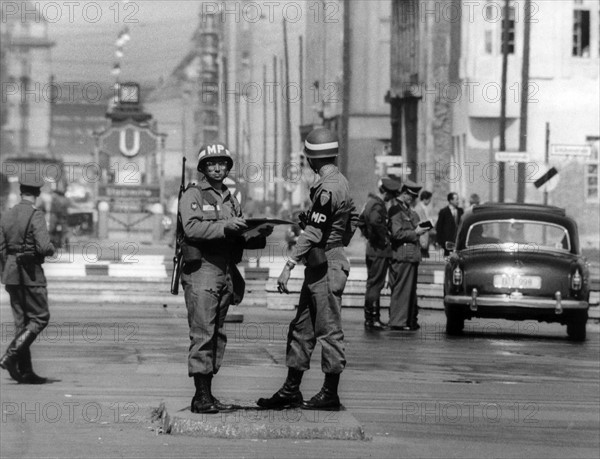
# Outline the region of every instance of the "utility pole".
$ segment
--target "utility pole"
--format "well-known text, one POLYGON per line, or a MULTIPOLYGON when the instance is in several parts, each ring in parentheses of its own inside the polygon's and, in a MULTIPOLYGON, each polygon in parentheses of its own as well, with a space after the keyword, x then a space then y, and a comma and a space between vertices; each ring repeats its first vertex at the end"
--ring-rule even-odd
MULTIPOLYGON (((279 178, 278 151, 278 103, 277 90, 278 86, 277 67, 277 56, 273 54, 273 60, 274 98, 273 103, 274 111, 274 121, 273 119, 274 135, 273 141, 274 149, 274 174, 275 182, 274 186, 275 198, 275 202, 278 203, 280 198, 278 188, 277 178, 279 178)), ((275 211, 277 209, 272 209, 275 211)))
MULTIPOLYGON (((527 148, 528 107, 528 98, 529 76, 530 59, 531 13, 531 0, 525 0, 524 9, 524 34, 522 64, 521 92, 520 111, 519 151, 526 152, 527 148)), ((517 165, 517 202, 521 203, 525 202, 525 181, 526 163, 519 162, 517 165)))
MULTIPOLYGON (((505 131, 506 129, 506 89, 507 81, 508 59, 508 43, 509 21, 509 16, 510 0, 505 0, 505 5, 503 9, 502 36, 502 65, 501 88, 501 108, 499 132, 500 136, 500 140, 499 151, 506 151, 505 131)), ((504 202, 505 198, 505 162, 499 162, 499 169, 498 202, 504 202)))
MULTIPOLYGON (((283 141, 284 143, 284 153, 285 157, 283 163, 287 164, 291 163, 292 144, 291 140, 292 134, 291 107, 290 108, 289 77, 289 54, 288 45, 287 22, 284 17, 283 22, 284 48, 285 83, 285 90, 284 94, 285 100, 285 117, 284 119, 285 127, 284 131, 285 133, 283 141)), ((291 193, 286 186, 285 196, 289 203, 291 210, 291 193)))
POLYGON ((263 94, 263 162, 262 166, 263 174, 263 202, 265 206, 268 199, 268 179, 265 175, 267 170, 267 155, 268 139, 267 102, 266 87, 267 89, 267 65, 263 63, 263 87, 265 91, 263 94))
MULTIPOLYGON (((550 125, 547 121, 546 123, 545 134, 545 165, 548 165, 549 161, 550 139, 550 125)), ((546 205, 548 204, 548 194, 547 187, 544 187, 543 198, 543 204, 546 205)))
POLYGON ((343 6, 344 10, 343 15, 343 60, 342 107, 340 137, 340 150, 344 154, 340 155, 339 164, 340 171, 346 176, 348 175, 349 122, 350 116, 352 70, 351 61, 352 57, 351 40, 351 23, 350 0, 345 0, 343 6))
POLYGON ((300 126, 304 126, 304 115, 303 110, 304 112, 303 102, 304 86, 303 63, 304 56, 303 53, 303 36, 299 35, 299 80, 300 92, 299 103, 300 115, 299 122, 300 126))

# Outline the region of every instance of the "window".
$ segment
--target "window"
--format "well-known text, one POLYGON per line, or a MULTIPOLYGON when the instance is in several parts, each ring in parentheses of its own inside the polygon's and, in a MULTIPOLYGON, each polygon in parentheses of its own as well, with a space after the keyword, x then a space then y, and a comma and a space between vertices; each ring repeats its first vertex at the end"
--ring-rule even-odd
POLYGON ((493 50, 492 34, 492 30, 486 30, 485 33, 485 53, 488 54, 492 54, 493 50))
POLYGON ((599 190, 599 160, 600 138, 596 137, 588 137, 588 141, 592 146, 592 153, 585 165, 585 200, 588 202, 598 202, 600 197, 599 190))
POLYGON ((575 9, 573 19, 573 44, 572 55, 579 57, 590 57, 590 10, 575 9))

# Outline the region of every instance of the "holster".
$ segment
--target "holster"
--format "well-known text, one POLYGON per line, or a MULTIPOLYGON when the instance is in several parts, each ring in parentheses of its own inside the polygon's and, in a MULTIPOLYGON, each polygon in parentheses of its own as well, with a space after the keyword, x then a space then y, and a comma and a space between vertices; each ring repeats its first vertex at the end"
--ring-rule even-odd
POLYGON ((35 253, 31 252, 27 252, 23 253, 20 253, 16 254, 16 265, 26 267, 31 266, 36 264, 39 262, 39 258, 35 253))
POLYGON ((327 263, 326 253, 324 248, 320 247, 312 247, 308 252, 306 256, 306 266, 309 268, 314 268, 319 267, 327 263))
POLYGON ((183 261, 187 263, 198 261, 202 260, 202 250, 196 245, 189 242, 190 241, 182 240, 181 246, 183 261))

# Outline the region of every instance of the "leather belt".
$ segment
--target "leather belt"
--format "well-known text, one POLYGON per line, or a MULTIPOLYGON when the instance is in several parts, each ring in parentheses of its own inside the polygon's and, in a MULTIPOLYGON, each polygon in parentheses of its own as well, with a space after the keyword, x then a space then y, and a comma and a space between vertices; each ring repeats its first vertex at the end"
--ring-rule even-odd
POLYGON ((339 242, 335 242, 328 244, 325 245, 325 251, 331 250, 331 249, 339 247, 343 247, 343 243, 341 241, 339 242))

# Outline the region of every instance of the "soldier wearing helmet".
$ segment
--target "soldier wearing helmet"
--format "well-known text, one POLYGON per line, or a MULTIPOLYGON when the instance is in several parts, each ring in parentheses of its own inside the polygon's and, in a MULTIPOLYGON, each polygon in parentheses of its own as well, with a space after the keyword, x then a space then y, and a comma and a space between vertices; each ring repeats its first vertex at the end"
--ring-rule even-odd
POLYGON ((55 248, 51 242, 43 212, 37 209, 34 204, 44 183, 43 177, 34 172, 24 172, 20 178, 21 201, 3 214, 0 220, 0 266, 2 270, 1 280, 9 294, 15 325, 15 337, 0 360, 0 367, 7 370, 12 378, 20 383, 31 384, 44 384, 47 378, 40 377, 33 371, 31 358, 30 347, 38 335, 48 324, 50 316, 47 298, 46 280, 42 266, 45 257, 53 255, 55 248))
POLYGON ((305 409, 339 409, 341 405, 338 394, 338 387, 340 376, 346 364, 341 316, 341 298, 349 272, 350 266, 343 248, 349 243, 357 223, 358 216, 349 194, 348 180, 337 169, 338 137, 328 129, 317 128, 308 135, 305 142, 305 155, 310 166, 319 176, 319 180, 310 188, 311 208, 303 219, 306 223, 278 280, 278 288, 281 293, 289 293, 287 286, 291 271, 301 260, 306 265, 305 274, 296 315, 290 324, 287 342, 286 359, 288 374, 283 386, 270 398, 260 398, 257 403, 260 407, 279 409, 287 407, 301 406, 305 409), (311 355, 318 340, 322 344, 321 367, 325 375, 324 385, 318 394, 304 402, 299 386, 304 372, 309 369, 311 355))
POLYGON ((237 304, 241 301, 245 287, 244 282, 236 266, 241 260, 244 248, 256 249, 266 247, 266 238, 272 231, 271 227, 258 236, 247 240, 242 234, 247 227, 239 202, 223 182, 233 166, 233 158, 227 147, 222 142, 202 146, 199 152, 197 169, 202 174, 198 184, 190 184, 182 195, 178 209, 182 224, 184 236, 182 243, 183 265, 181 280, 184 290, 190 330, 190 345, 188 357, 188 375, 194 378, 196 391, 191 403, 191 411, 197 413, 212 413, 233 408, 212 396, 211 379, 219 370, 224 354, 226 342, 224 323, 230 304, 237 304))
POLYGON ((401 183, 388 177, 384 177, 378 182, 379 196, 371 193, 360 216, 359 227, 363 235, 367 239, 365 256, 367 269, 367 278, 364 307, 365 320, 364 325, 366 330, 382 331, 387 327, 380 320, 380 301, 381 291, 384 286, 391 255, 391 248, 387 225, 387 210, 390 206, 390 202, 395 202, 395 198, 400 190, 401 183))

